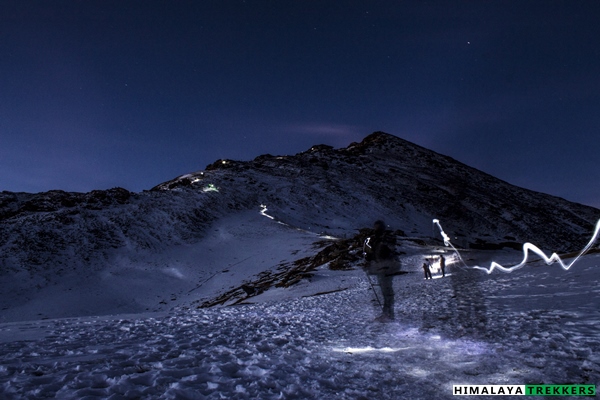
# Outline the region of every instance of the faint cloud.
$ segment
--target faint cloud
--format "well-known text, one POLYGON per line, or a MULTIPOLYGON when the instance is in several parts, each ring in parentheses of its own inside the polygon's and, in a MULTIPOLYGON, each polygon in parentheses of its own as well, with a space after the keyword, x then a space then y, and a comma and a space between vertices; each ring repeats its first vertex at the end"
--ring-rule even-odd
POLYGON ((360 127, 350 125, 336 124, 329 124, 325 123, 321 124, 318 123, 314 124, 304 124, 290 125, 283 128, 287 131, 296 133, 318 135, 338 137, 353 137, 360 133, 360 127))
POLYGON ((305 124, 294 124, 283 126, 281 130, 288 135, 292 135, 303 141, 310 141, 311 146, 318 142, 336 147, 344 147, 355 141, 360 141, 368 133, 362 128, 358 126, 342 124, 322 123, 307 123, 305 124))

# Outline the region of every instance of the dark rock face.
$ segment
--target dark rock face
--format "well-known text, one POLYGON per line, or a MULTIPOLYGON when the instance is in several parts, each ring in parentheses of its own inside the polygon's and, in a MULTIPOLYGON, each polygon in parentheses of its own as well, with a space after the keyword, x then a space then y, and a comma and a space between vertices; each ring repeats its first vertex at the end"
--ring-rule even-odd
POLYGON ((0 193, 0 221, 4 219, 29 213, 58 211, 67 208, 80 207, 86 209, 94 209, 99 210, 106 207, 117 204, 126 204, 132 195, 132 193, 122 188, 117 187, 109 190, 94 190, 88 193, 71 193, 60 190, 54 190, 46 192, 34 194, 4 192, 0 193))
POLYGON ((131 193, 121 188, 85 193, 69 193, 58 190, 35 194, 2 192, 0 196, 0 271, 33 270, 69 259, 64 268, 81 268, 93 260, 104 260, 111 249, 127 247, 135 251, 152 251, 171 244, 195 242, 214 219, 240 210, 268 208, 268 214, 289 225, 312 231, 351 237, 361 228, 370 227, 375 220, 383 218, 394 229, 402 229, 408 236, 428 240, 438 235, 432 228, 432 218, 438 218, 457 245, 484 248, 515 247, 528 240, 550 251, 578 250, 587 242, 600 215, 599 210, 514 186, 454 160, 386 133, 377 132, 340 150, 321 144, 292 156, 262 155, 251 161, 218 160, 203 171, 184 175, 141 193, 131 193))

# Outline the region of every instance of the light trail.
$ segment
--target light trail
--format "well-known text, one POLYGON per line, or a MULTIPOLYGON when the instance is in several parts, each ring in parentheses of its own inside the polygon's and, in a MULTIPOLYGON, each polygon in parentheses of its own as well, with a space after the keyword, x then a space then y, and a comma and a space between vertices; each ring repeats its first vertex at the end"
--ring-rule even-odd
POLYGON ((509 267, 505 267, 498 263, 492 261, 489 268, 478 266, 468 266, 461 257, 460 253, 452 244, 449 237, 444 231, 438 219, 434 219, 433 224, 437 226, 444 241, 444 245, 452 248, 460 261, 465 267, 484 271, 488 274, 490 274, 496 269, 506 273, 512 272, 525 266, 529 259, 529 253, 530 251, 536 254, 548 265, 558 263, 564 270, 568 270, 584 255, 592 248, 600 234, 600 220, 598 221, 593 235, 591 239, 588 243, 569 264, 565 264, 557 253, 552 253, 549 258, 541 249, 531 243, 527 242, 523 245, 523 252, 524 256, 522 261, 518 264, 509 267))
POLYGON ((279 224, 295 229, 299 231, 318 236, 323 239, 330 240, 338 240, 340 239, 330 235, 316 233, 311 231, 296 227, 294 227, 277 219, 271 215, 267 214, 267 210, 268 210, 267 206, 265 204, 261 204, 260 207, 261 208, 260 213, 261 215, 270 219, 278 223, 279 224))
MULTIPOLYGON (((267 206, 263 204, 260 205, 261 209, 260 214, 272 220, 274 220, 276 219, 272 216, 266 213, 267 211, 267 206)), ((277 222, 279 222, 278 220, 277 222)))

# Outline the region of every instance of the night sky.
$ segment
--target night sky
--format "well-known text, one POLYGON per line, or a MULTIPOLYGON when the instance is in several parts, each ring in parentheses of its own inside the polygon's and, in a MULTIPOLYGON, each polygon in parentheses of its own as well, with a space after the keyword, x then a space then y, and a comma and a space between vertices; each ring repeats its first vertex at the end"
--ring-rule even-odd
POLYGON ((131 1, 123 0, 41 1, 5 0, 0 2, 0 190, 35 192, 57 189, 80 192, 118 186, 138 192, 182 174, 200 170, 219 158, 249 160, 261 154, 295 154, 321 142, 342 148, 379 129, 449 156, 516 185, 600 207, 600 0, 484 1, 252 1, 131 1))

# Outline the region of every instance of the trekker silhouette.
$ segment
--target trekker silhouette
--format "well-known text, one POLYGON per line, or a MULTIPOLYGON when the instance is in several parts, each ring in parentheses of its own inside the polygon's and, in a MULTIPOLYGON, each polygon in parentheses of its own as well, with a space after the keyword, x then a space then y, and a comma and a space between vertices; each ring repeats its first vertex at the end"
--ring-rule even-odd
POLYGON ((374 223, 373 235, 365 240, 364 247, 364 253, 366 261, 365 267, 367 274, 376 275, 383 297, 382 314, 376 320, 382 322, 386 322, 394 320, 394 301, 393 278, 400 268, 400 263, 397 259, 397 254, 395 250, 396 241, 394 236, 391 231, 387 230, 384 221, 379 220, 374 223))
POLYGON ((423 262, 423 267, 425 279, 432 279, 432 276, 430 268, 430 264, 428 259, 425 259, 424 264, 423 262))

